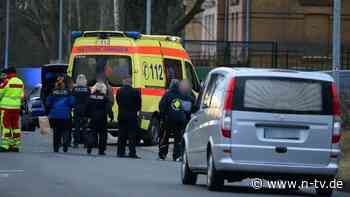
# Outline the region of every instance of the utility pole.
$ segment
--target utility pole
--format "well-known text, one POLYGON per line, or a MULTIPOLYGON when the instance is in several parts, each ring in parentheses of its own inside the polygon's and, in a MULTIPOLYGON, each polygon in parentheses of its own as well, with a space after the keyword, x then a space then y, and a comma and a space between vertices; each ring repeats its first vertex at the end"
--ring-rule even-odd
POLYGON ((59 30, 58 34, 59 33, 58 50, 58 60, 61 64, 63 61, 63 48, 62 44, 63 38, 63 0, 59 0, 59 30))
POLYGON ((152 32, 152 26, 151 28, 152 24, 152 0, 146 0, 146 34, 151 34, 152 32))
POLYGON ((76 0, 76 6, 77 20, 78 29, 80 30, 81 26, 81 19, 80 4, 80 0, 76 0))
POLYGON ((6 3, 6 33, 5 46, 4 63, 4 67, 5 69, 8 68, 9 50, 9 42, 10 36, 9 38, 10 34, 10 0, 7 0, 6 3))
POLYGON ((333 72, 337 86, 337 90, 339 95, 340 86, 340 82, 339 71, 341 68, 341 39, 342 41, 341 34, 341 15, 342 1, 340 0, 334 0, 333 7, 333 72))
POLYGON ((120 29, 119 20, 119 0, 114 0, 114 7, 113 5, 114 11, 114 27, 115 31, 118 31, 120 29))

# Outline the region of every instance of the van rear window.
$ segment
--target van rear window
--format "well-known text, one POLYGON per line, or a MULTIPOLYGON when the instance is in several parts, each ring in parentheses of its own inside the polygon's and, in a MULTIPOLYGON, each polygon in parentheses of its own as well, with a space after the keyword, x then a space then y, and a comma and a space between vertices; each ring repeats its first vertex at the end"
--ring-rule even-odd
POLYGON ((235 109, 240 108, 239 110, 250 111, 299 114, 332 114, 332 107, 331 86, 331 82, 326 82, 314 80, 297 79, 287 78, 274 78, 260 77, 258 78, 239 78, 238 81, 237 92, 235 92, 235 99, 236 105, 235 109))

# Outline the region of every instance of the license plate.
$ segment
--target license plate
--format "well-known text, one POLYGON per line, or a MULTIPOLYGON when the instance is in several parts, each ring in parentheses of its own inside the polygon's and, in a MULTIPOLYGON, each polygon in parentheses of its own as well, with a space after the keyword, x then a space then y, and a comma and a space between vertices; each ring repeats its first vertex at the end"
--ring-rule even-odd
POLYGON ((264 138, 269 139, 277 139, 294 140, 299 140, 300 138, 300 131, 295 129, 279 128, 264 128, 264 138))

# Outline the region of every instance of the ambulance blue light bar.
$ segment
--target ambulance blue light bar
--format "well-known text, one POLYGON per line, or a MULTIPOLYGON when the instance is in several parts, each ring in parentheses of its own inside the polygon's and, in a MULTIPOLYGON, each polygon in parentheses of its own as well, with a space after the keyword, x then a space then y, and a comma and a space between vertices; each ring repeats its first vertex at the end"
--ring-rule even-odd
POLYGON ((83 32, 79 31, 73 31, 72 30, 71 35, 72 40, 76 40, 75 39, 83 36, 83 32))
POLYGON ((139 32, 125 32, 125 34, 126 36, 134 39, 138 39, 141 38, 141 33, 139 32))

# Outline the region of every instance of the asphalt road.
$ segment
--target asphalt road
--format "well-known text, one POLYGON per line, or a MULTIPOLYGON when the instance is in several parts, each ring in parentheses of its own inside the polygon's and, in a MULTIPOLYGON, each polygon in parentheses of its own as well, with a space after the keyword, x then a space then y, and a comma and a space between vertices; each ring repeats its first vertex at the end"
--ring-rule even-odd
MULTIPOLYGON (((248 187, 246 183, 240 183, 226 186, 221 192, 208 192, 205 185, 205 177, 201 176, 196 186, 185 186, 180 183, 179 172, 179 164, 171 161, 160 161, 156 160, 155 148, 138 148, 138 152, 142 159, 138 160, 129 159, 125 158, 121 159, 115 157, 116 148, 110 146, 106 156, 102 157, 98 156, 87 156, 82 148, 73 150, 69 153, 60 153, 56 154, 52 153, 49 145, 51 140, 46 137, 42 137, 37 134, 25 134, 24 139, 23 153, 0 153, 0 196, 3 197, 115 197, 140 197, 144 196, 151 197, 183 197, 188 196, 213 197, 218 196, 222 197, 231 196, 249 197, 262 196, 315 196, 312 190, 292 193, 280 190, 255 190, 248 187)), ((340 197, 350 195, 343 193, 337 193, 333 196, 340 197)))

